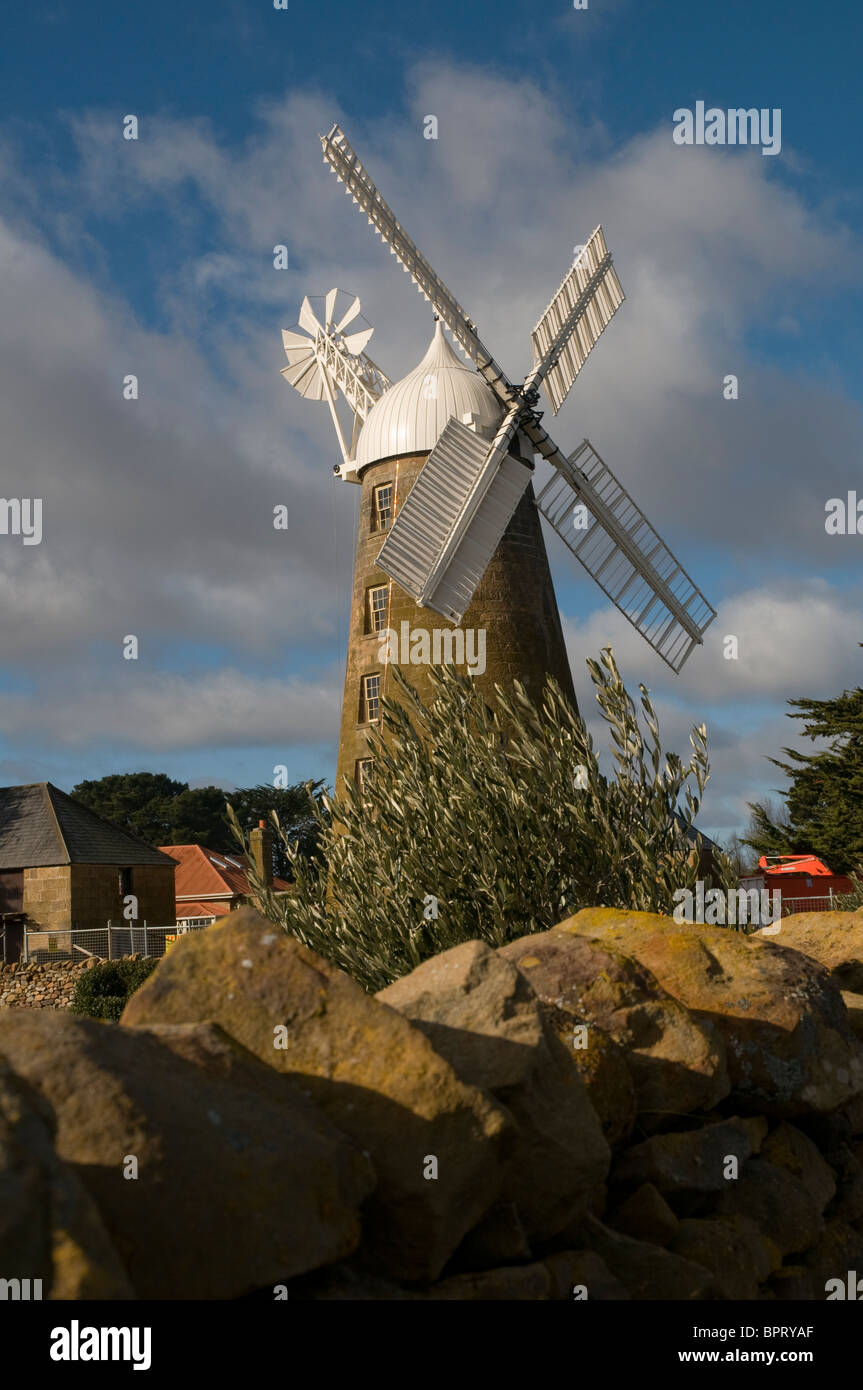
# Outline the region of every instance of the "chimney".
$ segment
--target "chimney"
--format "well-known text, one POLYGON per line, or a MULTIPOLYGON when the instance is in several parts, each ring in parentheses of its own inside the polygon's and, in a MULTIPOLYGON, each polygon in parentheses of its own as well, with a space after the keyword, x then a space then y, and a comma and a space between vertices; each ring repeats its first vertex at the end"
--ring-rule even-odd
POLYGON ((266 827, 266 822, 262 819, 257 827, 252 830, 250 836, 250 846, 251 856, 260 877, 268 888, 272 888, 273 878, 273 839, 271 831, 266 827))

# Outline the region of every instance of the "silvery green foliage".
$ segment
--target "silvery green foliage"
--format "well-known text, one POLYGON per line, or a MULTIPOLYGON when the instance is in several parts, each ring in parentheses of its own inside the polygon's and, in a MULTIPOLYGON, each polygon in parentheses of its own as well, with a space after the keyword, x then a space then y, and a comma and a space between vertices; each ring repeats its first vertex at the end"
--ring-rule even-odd
MULTIPOLYGON (((285 840, 296 884, 296 895, 277 899, 252 877, 253 898, 258 910, 372 990, 381 988, 430 956, 476 937, 495 947, 527 933, 544 930, 583 907, 596 905, 672 913, 674 890, 695 886, 701 843, 686 836, 700 805, 709 770, 704 725, 692 729, 690 762, 661 751, 657 719, 645 686, 640 686, 640 715, 621 680, 610 648, 588 664, 599 706, 609 730, 617 774, 609 779, 600 773, 592 739, 555 682, 549 680, 540 706, 533 705, 518 683, 509 694, 498 688, 491 709, 470 680, 445 667, 432 671, 436 696, 426 707, 394 667, 395 698, 383 700, 384 739, 379 731, 369 736, 369 754, 375 758, 374 782, 364 802, 352 784, 343 800, 326 800, 330 823, 321 818, 321 862, 308 862, 285 840), (436 898, 436 918, 427 912, 428 894, 436 898)), ((716 884, 734 886, 729 863, 717 865, 716 884)))
POLYGON ((856 870, 851 872, 849 876, 852 884, 852 891, 846 894, 834 894, 835 906, 837 910, 854 911, 863 909, 863 865, 859 865, 856 870))

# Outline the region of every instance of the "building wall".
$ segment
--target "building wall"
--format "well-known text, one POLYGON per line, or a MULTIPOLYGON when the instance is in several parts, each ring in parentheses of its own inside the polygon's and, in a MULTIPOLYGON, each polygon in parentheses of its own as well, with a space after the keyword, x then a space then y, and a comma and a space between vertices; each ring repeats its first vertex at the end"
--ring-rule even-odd
MULTIPOLYGON (((486 630, 485 672, 473 678, 490 699, 496 682, 507 688, 515 678, 523 682, 532 698, 538 697, 549 673, 554 676, 575 705, 574 691, 538 513, 530 486, 522 499, 463 618, 461 628, 486 630)), ((408 494, 425 461, 426 454, 373 464, 363 474, 337 775, 337 791, 341 793, 345 777, 354 777, 357 761, 367 756, 367 733, 371 725, 359 723, 362 675, 381 672, 381 693, 392 696, 392 669, 380 660, 381 634, 365 634, 368 587, 388 585, 388 610, 384 626, 400 632, 400 623, 407 621, 412 629, 452 629, 453 625, 437 613, 420 607, 374 563, 387 533, 372 530, 373 489, 392 480, 394 487, 394 515, 408 494)), ((432 693, 428 666, 401 665, 402 672, 424 700, 432 693)), ((455 668, 465 675, 466 667, 455 668)))
MULTIPOLYGON (((106 866, 77 864, 71 866, 71 907, 72 925, 81 928, 104 927, 109 918, 116 925, 124 924, 123 907, 120 892, 118 866, 106 866)), ((138 899, 138 922, 154 926, 168 925, 176 920, 173 867, 157 865, 134 865, 132 869, 132 892, 138 899)))
POLYGON ((45 927, 48 931, 70 927, 71 875, 71 865, 61 865, 39 868, 24 868, 23 873, 23 896, 22 909, 29 927, 45 927))

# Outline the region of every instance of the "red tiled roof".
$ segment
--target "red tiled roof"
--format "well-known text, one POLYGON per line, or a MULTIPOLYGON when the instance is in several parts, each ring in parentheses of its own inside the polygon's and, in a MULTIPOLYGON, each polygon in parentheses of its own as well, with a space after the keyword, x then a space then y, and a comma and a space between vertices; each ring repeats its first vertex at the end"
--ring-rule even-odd
MULTIPOLYGON (((211 850, 196 844, 186 845, 170 845, 162 847, 162 852, 176 861, 175 893, 178 900, 192 898, 205 901, 209 898, 226 894, 244 896, 250 892, 246 868, 246 860, 239 852, 226 854, 211 850)), ((274 876, 272 888, 276 891, 288 891, 292 886, 286 881, 274 876)))
POLYGON ((230 902, 224 900, 207 902, 197 901, 184 901, 177 904, 177 920, 193 918, 210 917, 219 917, 230 914, 231 908, 230 902))

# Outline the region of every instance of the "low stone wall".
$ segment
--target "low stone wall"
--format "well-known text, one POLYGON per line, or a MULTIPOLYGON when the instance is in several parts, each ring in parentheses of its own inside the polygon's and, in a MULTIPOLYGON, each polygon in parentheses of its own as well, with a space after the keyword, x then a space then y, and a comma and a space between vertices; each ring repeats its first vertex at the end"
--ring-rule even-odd
POLYGON ((66 1009, 70 1006, 76 982, 81 973, 95 964, 95 957, 84 961, 63 961, 46 964, 28 963, 0 964, 0 1008, 66 1009))

